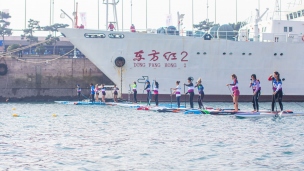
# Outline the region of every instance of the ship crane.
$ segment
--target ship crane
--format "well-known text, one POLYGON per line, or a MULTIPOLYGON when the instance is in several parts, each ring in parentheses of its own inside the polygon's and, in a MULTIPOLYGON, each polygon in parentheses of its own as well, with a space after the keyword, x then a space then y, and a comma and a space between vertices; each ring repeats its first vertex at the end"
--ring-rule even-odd
POLYGON ((261 19, 266 13, 269 9, 268 7, 265 12, 260 16, 259 10, 257 8, 256 11, 256 16, 254 28, 254 41, 259 41, 259 33, 258 22, 262 20, 261 19))

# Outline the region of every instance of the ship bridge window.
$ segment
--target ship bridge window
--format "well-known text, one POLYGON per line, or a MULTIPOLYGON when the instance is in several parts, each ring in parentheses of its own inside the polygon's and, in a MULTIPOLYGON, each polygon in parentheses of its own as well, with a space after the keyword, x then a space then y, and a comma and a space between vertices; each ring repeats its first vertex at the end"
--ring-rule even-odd
POLYGON ((294 18, 297 18, 297 14, 298 13, 294 12, 293 13, 294 18))
POLYGON ((302 10, 302 16, 304 16, 304 10, 302 10))
POLYGON ((287 27, 284 27, 284 32, 287 32, 287 27))
POLYGON ((287 20, 289 20, 289 15, 287 13, 286 18, 287 16, 287 20))
POLYGON ((292 32, 293 28, 291 27, 289 27, 289 32, 292 32))
POLYGON ((108 35, 110 39, 111 38, 115 38, 120 39, 124 38, 124 34, 118 33, 112 33, 108 35))
POLYGON ((84 36, 86 38, 104 38, 107 36, 103 33, 85 33, 84 36))
POLYGON ((292 18, 293 20, 293 16, 292 13, 289 14, 291 20, 292 18))
POLYGON ((300 17, 303 15, 301 15, 301 11, 298 11, 297 13, 299 18, 300 17))

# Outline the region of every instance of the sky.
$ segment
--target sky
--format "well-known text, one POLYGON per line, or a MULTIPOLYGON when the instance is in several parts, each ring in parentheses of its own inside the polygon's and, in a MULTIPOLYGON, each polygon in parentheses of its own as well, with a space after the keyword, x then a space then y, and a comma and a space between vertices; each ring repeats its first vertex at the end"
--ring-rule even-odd
MULTIPOLYGON (((172 18, 172 25, 177 25, 177 11, 181 14, 185 14, 183 24, 185 30, 192 30, 192 23, 196 24, 204 20, 208 17, 210 21, 214 21, 220 24, 235 23, 237 21, 244 21, 254 14, 255 16, 255 9, 259 7, 260 3, 261 14, 266 8, 270 8, 270 12, 275 6, 275 0, 259 0, 247 0, 114 0, 119 1, 116 10, 120 29, 129 29, 131 24, 133 23, 137 30, 146 30, 146 20, 147 22, 147 28, 151 28, 156 29, 163 26, 166 26, 166 18, 170 11, 172 18), (209 7, 207 13, 207 1, 209 7), (146 1, 147 3, 147 12, 146 9, 146 1), (193 3, 193 11, 192 8, 192 1, 193 3)), ((71 18, 74 10, 74 2, 78 2, 78 12, 86 12, 87 23, 86 28, 91 29, 106 29, 106 5, 103 4, 103 0, 0 0, 0 10, 7 9, 12 17, 10 20, 11 23, 10 28, 14 29, 14 35, 20 35, 18 30, 21 30, 25 28, 29 19, 39 20, 41 27, 55 23, 62 23, 72 25, 72 21, 66 17, 63 19, 59 17, 61 13, 60 9, 64 10, 71 18), (98 9, 99 11, 99 18, 98 15, 98 9)), ((112 8, 109 8, 109 21, 113 21, 113 17, 112 8)), ((282 0, 282 6, 287 6, 287 0, 282 0)), ((109 0, 107 1, 112 2, 113 0, 109 0)))

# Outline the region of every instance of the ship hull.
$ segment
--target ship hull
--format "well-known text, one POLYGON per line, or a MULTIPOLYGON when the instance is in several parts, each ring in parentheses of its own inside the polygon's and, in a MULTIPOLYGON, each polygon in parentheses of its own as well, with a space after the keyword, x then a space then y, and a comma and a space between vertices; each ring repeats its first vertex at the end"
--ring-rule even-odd
POLYGON ((295 43, 275 42, 242 42, 214 39, 216 40, 206 40, 199 38, 177 36, 137 33, 115 32, 79 29, 60 29, 72 43, 120 88, 122 94, 127 94, 131 90, 130 85, 135 81, 138 83, 138 93, 144 93, 145 79, 156 80, 159 82, 159 94, 171 94, 170 88, 176 87, 175 81, 181 81, 182 91, 186 91, 183 84, 187 82, 187 77, 193 77, 195 82, 198 78, 202 78, 205 94, 215 96, 229 95, 232 91, 225 85, 232 82, 231 75, 236 74, 239 81, 239 87, 241 95, 252 95, 252 90, 249 86, 250 82, 251 74, 256 74, 262 85, 262 94, 272 95, 272 86, 268 79, 269 75, 276 71, 280 72, 281 77, 287 79, 283 83, 283 94, 291 96, 304 96, 303 81, 301 74, 303 71, 303 66, 304 42, 295 43), (115 60, 119 57, 124 58, 125 62, 124 67, 116 67, 115 60), (88 38, 84 36, 86 34, 105 34, 106 38, 88 38), (124 38, 110 38, 109 34, 123 35, 124 38))

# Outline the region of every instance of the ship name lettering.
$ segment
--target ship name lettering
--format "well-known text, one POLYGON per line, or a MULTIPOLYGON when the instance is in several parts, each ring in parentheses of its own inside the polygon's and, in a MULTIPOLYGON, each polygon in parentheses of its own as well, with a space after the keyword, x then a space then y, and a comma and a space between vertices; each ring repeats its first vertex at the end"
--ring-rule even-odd
POLYGON ((162 65, 159 63, 149 63, 149 67, 160 67, 162 65))
POLYGON ((177 67, 176 63, 165 63, 165 67, 177 67))
POLYGON ((134 67, 145 67, 145 63, 134 63, 134 67))

